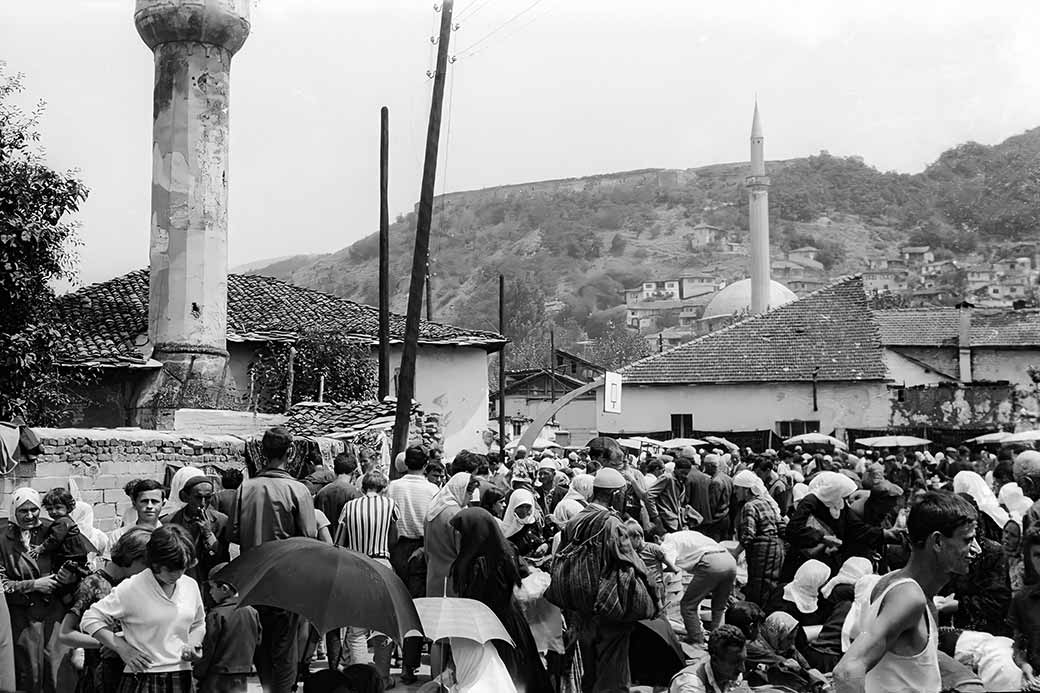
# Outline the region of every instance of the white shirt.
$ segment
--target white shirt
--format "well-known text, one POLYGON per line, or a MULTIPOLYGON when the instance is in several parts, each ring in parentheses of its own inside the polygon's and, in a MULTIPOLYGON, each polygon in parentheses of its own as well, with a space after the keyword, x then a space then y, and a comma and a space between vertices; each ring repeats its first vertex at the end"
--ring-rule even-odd
POLYGON ((112 628, 117 621, 121 624, 126 642, 147 655, 153 661, 146 673, 160 673, 191 669, 191 663, 181 660, 183 648, 201 646, 205 633, 205 614, 198 583, 193 579, 184 575, 176 581, 172 596, 167 597, 151 571, 146 569, 115 586, 111 593, 86 610, 81 620, 80 628, 85 633, 92 636, 104 627, 112 628))
POLYGON ((398 533, 400 537, 414 539, 422 538, 424 534, 425 515, 432 499, 439 490, 437 486, 426 480, 425 476, 412 474, 406 475, 389 483, 386 495, 395 502, 398 514, 398 533))
POLYGON ((675 563, 678 567, 690 573, 697 564, 706 553, 727 550, 723 546, 711 538, 692 530, 680 530, 666 535, 661 544, 662 549, 675 563))

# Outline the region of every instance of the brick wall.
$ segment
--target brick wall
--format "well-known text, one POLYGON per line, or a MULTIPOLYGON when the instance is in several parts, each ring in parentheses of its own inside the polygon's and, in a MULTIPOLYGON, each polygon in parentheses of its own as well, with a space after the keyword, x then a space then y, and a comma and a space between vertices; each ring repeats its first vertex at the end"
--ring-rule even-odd
MULTIPOLYGON (((42 442, 42 454, 32 463, 20 463, 11 475, 0 477, 0 497, 6 501, 16 488, 29 486, 41 492, 57 487, 67 487, 71 477, 82 492, 83 500, 94 505, 95 525, 104 532, 118 526, 119 519, 130 503, 123 490, 126 483, 137 478, 152 478, 162 482, 169 467, 175 468, 188 464, 213 472, 229 466, 244 467, 244 442, 239 438, 228 435, 195 435, 182 432, 164 432, 144 430, 96 429, 34 429, 42 442)), ((0 504, 0 518, 8 515, 8 503, 0 504)))

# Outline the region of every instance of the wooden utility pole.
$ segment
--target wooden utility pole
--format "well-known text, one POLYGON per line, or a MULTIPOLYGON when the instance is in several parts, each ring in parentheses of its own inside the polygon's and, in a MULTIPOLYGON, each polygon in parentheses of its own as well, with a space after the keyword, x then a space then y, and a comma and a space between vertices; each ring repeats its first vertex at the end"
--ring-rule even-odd
MULTIPOLYGON (((506 453, 505 448, 506 439, 505 432, 505 347, 504 343, 499 353, 498 376, 498 415, 499 443, 501 459, 504 462, 506 453)), ((499 328, 500 334, 505 335, 505 288, 504 275, 499 274, 499 328)))
POLYGON ((407 448, 411 408, 415 390, 415 371, 420 322, 429 248, 443 97, 451 32, 451 20, 453 0, 444 0, 442 5, 437 58, 427 135, 425 156, 418 211, 415 242, 408 300, 405 335, 398 386, 394 432, 393 457, 407 448))
POLYGON ((384 106, 381 110, 380 151, 380 215, 379 238, 379 321, 378 398, 382 402, 390 393, 390 345, 389 322, 389 221, 388 198, 388 152, 389 146, 388 123, 388 108, 384 106))
POLYGON ((427 257, 425 272, 425 285, 426 307, 426 317, 427 321, 433 321, 432 304, 432 291, 430 265, 430 259, 427 257))
MULTIPOLYGON (((550 401, 553 402, 556 400, 555 361, 556 363, 555 352, 555 346, 554 331, 552 328, 550 331, 550 389, 551 397, 550 401)), ((555 415, 552 419, 555 420, 555 415)))

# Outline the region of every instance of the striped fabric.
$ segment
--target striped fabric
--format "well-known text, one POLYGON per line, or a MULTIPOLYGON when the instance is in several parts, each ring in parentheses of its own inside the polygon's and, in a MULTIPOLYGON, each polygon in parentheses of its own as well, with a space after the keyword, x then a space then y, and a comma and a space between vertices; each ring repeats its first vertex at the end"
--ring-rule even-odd
POLYGON ((391 528, 397 521, 397 510, 393 500, 384 495, 369 493, 360 498, 347 502, 344 506, 340 516, 337 541, 342 546, 375 558, 390 559, 389 536, 391 528))

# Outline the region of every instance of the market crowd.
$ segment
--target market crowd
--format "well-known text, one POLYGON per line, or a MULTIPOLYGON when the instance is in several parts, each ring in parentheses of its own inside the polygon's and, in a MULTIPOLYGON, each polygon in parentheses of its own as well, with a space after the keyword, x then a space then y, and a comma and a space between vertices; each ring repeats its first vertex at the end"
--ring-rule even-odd
POLYGON ((91 509, 73 489, 16 490, 9 499, 9 523, 0 530, 0 691, 243 691, 253 670, 267 691, 377 691, 417 682, 420 660, 428 653, 433 687, 457 691, 627 691, 637 683, 681 693, 728 693, 743 691, 1040 691, 1040 502, 1040 452, 1021 448, 922 450, 740 450, 731 444, 638 453, 602 436, 579 450, 501 450, 489 437, 487 453, 461 452, 447 463, 436 449, 412 446, 391 462, 375 451, 350 446, 328 466, 300 478, 291 465, 293 438, 285 429, 273 427, 262 437, 263 466, 247 478, 234 469, 213 477, 194 467, 179 468, 167 488, 157 480, 139 479, 125 488, 132 506, 117 530, 105 535, 94 527, 91 509), (388 636, 356 626, 319 634, 300 616, 277 608, 239 606, 235 587, 220 580, 221 569, 234 557, 269 542, 299 535, 360 552, 393 569, 414 597, 467 597, 490 606, 514 642, 406 638, 399 648, 388 636), (327 669, 312 673, 312 660, 328 660, 327 669), (395 655, 401 674, 390 676, 395 655))

